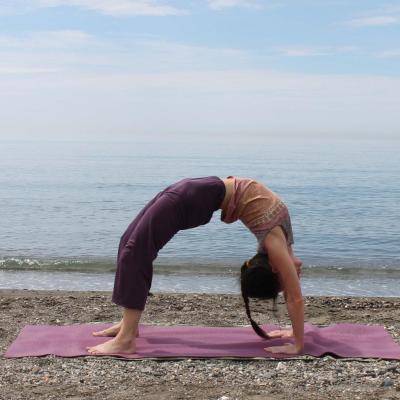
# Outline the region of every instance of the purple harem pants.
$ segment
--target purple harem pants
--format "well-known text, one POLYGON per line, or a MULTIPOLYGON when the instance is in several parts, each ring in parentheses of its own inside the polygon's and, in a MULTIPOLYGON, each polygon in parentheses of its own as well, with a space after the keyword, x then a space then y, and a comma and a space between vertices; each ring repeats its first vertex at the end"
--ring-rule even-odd
POLYGON ((225 195, 225 185, 219 177, 206 177, 202 178, 184 179, 170 186, 161 192, 146 205, 128 227, 121 238, 119 246, 113 296, 113 302, 127 308, 143 310, 146 302, 151 285, 153 272, 153 262, 161 248, 180 230, 189 229, 208 223, 216 210, 220 208, 225 195))

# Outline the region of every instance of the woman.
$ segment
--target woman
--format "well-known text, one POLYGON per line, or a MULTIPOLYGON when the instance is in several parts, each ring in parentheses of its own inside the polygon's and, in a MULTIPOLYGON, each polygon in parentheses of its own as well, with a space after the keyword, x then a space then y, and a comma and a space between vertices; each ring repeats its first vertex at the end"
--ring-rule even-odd
POLYGON ((149 202, 129 226, 120 241, 113 297, 113 302, 123 307, 123 318, 119 323, 106 330, 92 333, 96 336, 110 336, 114 339, 87 349, 90 354, 125 353, 135 352, 135 338, 138 333, 138 326, 151 285, 153 268, 152 264, 160 249, 180 230, 188 229, 208 223, 216 210, 222 209, 221 218, 223 222, 231 223, 239 219, 254 233, 258 241, 258 254, 241 267, 241 288, 247 314, 255 332, 263 338, 288 337, 293 336, 295 342, 265 349, 269 351, 296 354, 303 350, 304 320, 303 303, 298 275, 302 263, 292 252, 293 237, 288 209, 275 193, 252 179, 232 177, 221 179, 216 177, 184 179, 168 187, 149 202), (249 306, 249 298, 276 298, 280 290, 284 291, 288 312, 294 329, 265 333, 254 321, 251 317, 249 306))

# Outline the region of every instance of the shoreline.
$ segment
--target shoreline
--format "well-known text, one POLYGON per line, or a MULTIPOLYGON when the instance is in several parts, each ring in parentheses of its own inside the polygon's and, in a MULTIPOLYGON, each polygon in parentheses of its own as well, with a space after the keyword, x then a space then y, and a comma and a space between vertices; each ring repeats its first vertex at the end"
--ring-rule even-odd
MULTIPOLYGON (((371 398, 400 399, 400 363, 396 361, 370 360, 339 360, 329 356, 313 359, 281 361, 269 360, 256 361, 220 360, 213 359, 201 360, 163 361, 146 360, 129 362, 122 360, 94 357, 86 357, 69 359, 50 357, 0 360, 0 399, 59 399, 62 392, 64 398, 83 399, 97 398, 99 394, 106 400, 129 399, 138 396, 143 400, 158 399, 219 399, 224 396, 226 400, 241 399, 259 400, 264 399, 360 399, 371 398)), ((63 324, 118 321, 120 317, 120 309, 111 303, 111 293, 102 291, 45 291, 0 289, 0 350, 2 354, 23 326, 27 324, 63 324)), ((238 326, 248 324, 240 296, 229 294, 190 294, 156 293, 149 297, 141 322, 150 324, 179 325, 238 326)), ((396 342, 400 344, 400 298, 368 297, 306 297, 305 302, 306 321, 319 325, 347 322, 384 325, 396 342)), ((284 325, 288 323, 284 305, 280 299, 276 315, 271 311, 272 303, 254 300, 251 307, 254 319, 261 324, 268 322, 284 325)))
MULTIPOLYGON (((337 273, 327 270, 325 274, 304 272, 301 278, 302 291, 305 296, 340 296, 363 297, 388 297, 393 298, 400 297, 400 287, 398 283, 400 279, 400 271, 391 273, 367 274, 368 270, 364 274, 352 275, 345 273, 337 273)), ((95 291, 108 291, 113 289, 115 273, 54 271, 22 270, 0 270, 0 290, 9 288, 17 290, 52 290, 95 291)), ((167 292, 188 294, 195 293, 224 294, 240 294, 238 272, 225 274, 211 273, 164 273, 165 271, 155 270, 152 286, 152 292, 163 293, 167 292)))
MULTIPOLYGON (((1 255, 0 260, 0 270, 43 271, 96 272, 102 273, 107 272, 116 273, 116 256, 54 256, 24 255, 1 255)), ((351 273, 368 273, 377 274, 391 272, 400 274, 400 265, 398 260, 373 259, 369 260, 327 259, 310 259, 305 255, 301 255, 304 260, 302 268, 304 273, 351 273)), ((188 273, 192 274, 203 273, 210 273, 231 274, 237 273, 246 258, 203 258, 199 257, 196 259, 158 256, 154 263, 154 270, 163 273, 188 273)))

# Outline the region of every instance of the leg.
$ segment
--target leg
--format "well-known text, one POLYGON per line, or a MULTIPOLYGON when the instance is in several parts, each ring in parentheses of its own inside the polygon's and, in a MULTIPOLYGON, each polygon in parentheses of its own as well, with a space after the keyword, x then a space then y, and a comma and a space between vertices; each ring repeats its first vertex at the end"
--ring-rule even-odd
POLYGON ((122 237, 119 249, 117 269, 113 297, 113 301, 124 308, 123 318, 121 322, 108 329, 95 333, 96 336, 115 336, 114 338, 100 345, 88 348, 88 352, 94 354, 131 353, 136 351, 135 337, 138 333, 138 325, 151 285, 153 269, 152 264, 158 252, 175 234, 179 229, 180 211, 173 196, 161 195, 150 205, 139 216, 131 225, 130 229, 122 237))
POLYGON ((124 353, 128 354, 136 352, 135 338, 138 331, 138 325, 142 312, 143 311, 139 310, 125 308, 123 312, 123 318, 120 324, 120 329, 114 338, 94 347, 88 347, 87 349, 90 354, 103 354, 124 353))
POLYGON ((113 295, 113 302, 123 307, 140 310, 144 309, 149 290, 151 286, 153 271, 153 262, 159 251, 178 231, 181 218, 181 211, 177 199, 173 196, 165 194, 157 199, 136 222, 134 228, 130 236, 124 236, 124 240, 120 243, 113 295))
MULTIPOLYGON (((118 264, 120 268, 121 264, 123 263, 119 261, 123 258, 123 253, 125 253, 125 247, 128 241, 133 234, 135 230, 140 223, 143 217, 150 208, 156 203, 159 198, 163 195, 164 191, 156 196, 143 208, 131 223, 126 230, 122 236, 119 244, 118 255, 118 264)), ((98 331, 93 332, 93 336, 100 337, 113 337, 117 336, 122 326, 123 320, 110 327, 104 330, 98 331)), ((137 331, 136 338, 140 333, 137 331)))

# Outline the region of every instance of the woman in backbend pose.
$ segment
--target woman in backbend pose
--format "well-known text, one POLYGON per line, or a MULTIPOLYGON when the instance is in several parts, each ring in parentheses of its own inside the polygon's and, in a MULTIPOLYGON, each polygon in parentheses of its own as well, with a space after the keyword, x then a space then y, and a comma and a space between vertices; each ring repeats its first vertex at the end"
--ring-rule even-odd
POLYGON ((274 192, 252 179, 232 177, 221 179, 217 177, 204 178, 184 179, 168 187, 148 203, 129 226, 120 241, 112 302, 123 307, 123 318, 118 324, 99 332, 94 332, 94 336, 109 336, 114 337, 100 345, 88 348, 90 354, 118 353, 131 353, 136 351, 135 341, 138 331, 138 325, 151 286, 153 270, 152 264, 160 249, 180 230, 189 229, 208 223, 216 210, 221 209, 221 220, 229 224, 240 219, 258 239, 258 253, 241 267, 241 290, 247 313, 253 328, 258 335, 266 339, 281 337, 293 337, 293 343, 267 348, 268 351, 292 354, 300 353, 303 349, 304 321, 303 302, 299 280, 301 262, 292 252, 293 236, 288 209, 274 192), (283 290, 291 323, 293 329, 274 331, 268 334, 261 329, 250 316, 249 298, 276 298, 278 293, 283 290))

